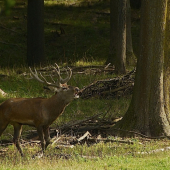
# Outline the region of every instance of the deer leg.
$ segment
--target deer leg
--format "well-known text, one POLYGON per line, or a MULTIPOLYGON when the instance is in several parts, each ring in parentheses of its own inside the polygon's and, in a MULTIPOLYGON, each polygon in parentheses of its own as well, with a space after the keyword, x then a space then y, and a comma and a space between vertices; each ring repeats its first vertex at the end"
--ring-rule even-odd
POLYGON ((13 141, 19 152, 20 152, 21 156, 23 156, 23 154, 22 149, 21 149, 19 140, 21 133, 22 129, 22 125, 18 123, 14 123, 16 124, 13 124, 14 128, 14 137, 13 141))
POLYGON ((41 143, 42 150, 44 153, 45 147, 45 142, 43 130, 42 126, 38 127, 37 126, 37 130, 41 143))
POLYGON ((50 143, 51 138, 50 137, 49 130, 49 126, 47 127, 43 127, 43 130, 45 138, 46 143, 45 148, 46 149, 50 143))
POLYGON ((0 136, 1 136, 3 132, 6 128, 7 127, 9 122, 5 121, 1 122, 3 121, 0 121, 0 136))

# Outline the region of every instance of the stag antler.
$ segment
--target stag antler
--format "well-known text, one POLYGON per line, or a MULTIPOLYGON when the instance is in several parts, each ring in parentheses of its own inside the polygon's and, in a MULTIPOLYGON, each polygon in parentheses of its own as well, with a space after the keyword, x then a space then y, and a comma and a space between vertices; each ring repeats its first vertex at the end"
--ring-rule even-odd
POLYGON ((65 68, 65 70, 67 74, 68 75, 65 79, 61 78, 60 74, 60 70, 58 65, 55 63, 56 67, 53 66, 52 68, 54 69, 57 74, 59 78, 59 82, 62 84, 63 84, 67 83, 70 79, 72 75, 72 72, 70 68, 68 66, 69 74, 68 72, 65 68), (57 66, 57 70, 56 68, 57 66))
POLYGON ((32 71, 30 67, 29 68, 32 75, 35 79, 42 83, 48 85, 46 86, 51 86, 59 88, 61 87, 61 84, 67 83, 70 79, 72 75, 72 72, 70 68, 68 66, 69 74, 68 71, 65 69, 68 76, 64 79, 60 76, 60 71, 59 67, 55 62, 56 67, 52 66, 50 67, 54 69, 57 74, 57 75, 59 79, 58 83, 57 81, 56 83, 50 74, 50 76, 52 80, 54 83, 48 82, 45 78, 41 73, 40 71, 39 75, 40 75, 42 79, 39 78, 38 73, 36 69, 34 69, 35 71, 35 73, 32 71))

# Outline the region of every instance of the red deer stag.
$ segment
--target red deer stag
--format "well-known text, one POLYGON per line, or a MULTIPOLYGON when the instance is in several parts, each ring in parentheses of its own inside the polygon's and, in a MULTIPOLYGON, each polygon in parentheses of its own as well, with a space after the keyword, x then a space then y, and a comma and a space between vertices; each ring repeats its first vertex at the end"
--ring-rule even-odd
POLYGON ((22 129, 22 125, 27 125, 34 126, 37 130, 41 143, 42 151, 44 151, 50 143, 49 126, 58 118, 60 114, 62 114, 65 108, 74 98, 79 98, 78 94, 79 90, 77 87, 73 87, 66 84, 70 79, 72 75, 72 72, 70 68, 68 68, 67 77, 68 78, 62 79, 60 75, 60 70, 57 64, 53 68, 58 77, 58 82, 52 82, 54 83, 47 82, 47 80, 43 77, 41 73, 38 74, 42 77, 40 79, 36 70, 34 74, 30 67, 31 75, 37 80, 42 83, 46 84, 49 88, 52 87, 55 89, 55 94, 50 98, 12 98, 7 100, 0 105, 0 136, 6 128, 8 124, 12 124, 14 128, 14 143, 22 157, 23 155, 19 140, 21 133, 22 129))

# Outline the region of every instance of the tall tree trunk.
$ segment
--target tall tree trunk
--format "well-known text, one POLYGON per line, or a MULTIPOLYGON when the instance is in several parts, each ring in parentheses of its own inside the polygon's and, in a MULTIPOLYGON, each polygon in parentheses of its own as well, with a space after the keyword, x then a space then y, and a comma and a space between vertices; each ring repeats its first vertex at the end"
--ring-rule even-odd
MULTIPOLYGON (((167 0, 156 0, 152 1, 148 0, 142 0, 142 10, 141 19, 142 17, 141 26, 141 52, 137 62, 137 70, 136 74, 134 91, 131 103, 127 112, 122 120, 116 126, 123 129, 136 130, 140 132, 149 136, 158 136, 163 135, 170 136, 170 129, 169 118, 164 107, 164 102, 165 92, 164 84, 169 76, 169 74, 167 78, 166 71, 163 76, 164 56, 164 40, 166 22, 166 18, 167 0)), ((168 105, 170 103, 165 103, 168 105)), ((169 90, 169 87, 166 91, 169 90)))
POLYGON ((132 40, 131 25, 131 13, 130 0, 127 0, 127 4, 126 17, 126 61, 127 65, 131 66, 135 66, 136 65, 136 61, 135 56, 133 50, 132 40))
POLYGON ((168 1, 167 6, 167 14, 166 29, 165 38, 166 36, 165 43, 165 49, 164 66, 164 98, 165 110, 169 123, 170 121, 170 98, 169 94, 170 90, 170 56, 169 58, 170 54, 170 45, 169 47, 170 41, 170 16, 169 18, 170 10, 170 1, 168 1))
POLYGON ((117 37, 117 30, 118 26, 117 28, 118 20, 118 0, 110 0, 110 46, 109 55, 107 59, 106 64, 110 63, 114 64, 115 62, 116 51, 117 37))
POLYGON ((44 60, 45 59, 44 54, 44 0, 28 0, 27 19, 27 59, 28 65, 37 65, 41 64, 44 60))
POLYGON ((116 0, 111 0, 110 3, 110 49, 109 56, 107 59, 106 63, 111 63, 115 65, 115 70, 116 68, 117 73, 122 73, 122 74, 126 73, 125 62, 126 64, 126 1, 128 0, 120 0, 122 1, 116 0))
POLYGON ((115 63, 115 69, 118 73, 125 74, 126 72, 126 66, 125 68, 126 62, 126 1, 128 0, 120 0, 118 3, 118 29, 117 50, 116 49, 117 53, 115 63))

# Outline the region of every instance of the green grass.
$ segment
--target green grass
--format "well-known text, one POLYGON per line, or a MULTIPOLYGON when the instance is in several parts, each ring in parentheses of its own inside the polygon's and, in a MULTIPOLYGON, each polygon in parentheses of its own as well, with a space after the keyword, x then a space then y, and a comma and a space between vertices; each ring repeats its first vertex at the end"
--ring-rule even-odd
MULTIPOLYGON (((100 2, 96 1, 92 1, 90 6, 84 1, 68 1, 64 0, 62 1, 45 1, 44 20, 45 42, 45 54, 47 63, 75 63, 84 60, 91 62, 92 61, 104 62, 107 58, 109 47, 109 15, 98 14, 98 12, 108 12, 109 8, 109 1, 100 2), (65 33, 59 37, 57 33, 60 33, 60 27, 64 29, 65 33), (74 2, 77 5, 73 5, 74 2)), ((26 27, 27 22, 26 18, 27 10, 27 4, 21 0, 16 0, 17 3, 11 11, 11 14, 7 16, 0 16, 1 20, 0 25, 0 52, 1 56, 0 59, 1 67, 8 66, 16 66, 26 65, 26 27)), ((1 6, 3 1, 0 1, 1 6)))
MULTIPOLYGON (((129 140, 134 142, 134 144, 123 144, 118 142, 112 143, 100 143, 89 146, 85 145, 78 145, 73 148, 68 148, 56 149, 56 146, 49 146, 43 158, 39 159, 32 159, 33 155, 40 151, 40 145, 29 146, 31 145, 22 146, 25 157, 21 158, 17 150, 14 145, 8 146, 0 146, 0 169, 66 169, 116 169, 168 169, 170 164, 169 162, 170 158, 169 155, 170 151, 166 151, 161 153, 149 154, 140 154, 137 152, 144 152, 146 153, 159 148, 164 148, 169 146, 169 140, 145 140, 141 138, 128 138, 123 140, 129 140), (69 160, 58 156, 62 154, 68 156, 69 160), (8 150, 5 152, 2 150, 8 150)), ((129 96, 118 99, 90 98, 92 99, 79 99, 74 101, 68 106, 63 114, 58 118, 56 122, 52 124, 53 128, 71 121, 72 122, 84 119, 95 114, 108 112, 106 118, 110 120, 124 115, 130 103, 131 97, 129 96)), ((16 69, 18 68, 10 69, 1 69, 1 75, 8 75, 0 77, 1 84, 0 88, 1 88, 10 95, 6 98, 13 97, 36 97, 40 96, 49 97, 53 94, 48 94, 44 92, 42 85, 34 80, 30 80, 17 73, 20 72, 28 72, 28 69, 24 68, 16 69)), ((92 75, 73 75, 74 78, 70 81, 70 85, 76 85, 79 81, 81 87, 91 83, 97 79, 108 78, 110 75, 101 74, 96 76, 92 75)), ((1 139, 12 141, 13 128, 10 124, 1 137, 1 139)), ((28 126, 23 127, 22 139, 27 140, 26 137, 29 129, 35 129, 28 126)), ((122 138, 110 136, 110 138, 118 140, 122 138)), ((7 99, 1 98, 1 102, 7 99)))
MULTIPOLYGON (((88 147, 85 145, 76 147, 72 149, 67 149, 57 150, 54 148, 49 148, 47 152, 45 157, 40 159, 31 159, 30 154, 36 153, 28 147, 25 151, 27 155, 22 159, 14 147, 9 148, 10 155, 1 157, 0 162, 0 168, 5 170, 10 169, 26 169, 28 170, 33 169, 37 170, 42 169, 46 170, 47 169, 61 169, 78 170, 95 169, 93 170, 104 169, 141 169, 141 170, 145 169, 149 170, 156 169, 169 169, 170 163, 170 159, 169 152, 167 152, 156 154, 146 155, 139 154, 135 153, 140 150, 138 149, 142 147, 142 151, 146 150, 145 151, 153 149, 158 143, 154 141, 140 144, 138 140, 132 145, 113 143, 103 144, 101 143, 88 147), (58 158, 58 155, 62 153, 64 155, 71 155, 70 159, 58 158)), ((159 141, 159 145, 163 143, 159 141)), ((167 142, 169 141, 164 141, 164 143, 167 142)))

